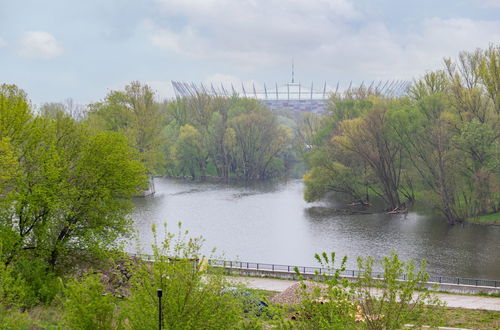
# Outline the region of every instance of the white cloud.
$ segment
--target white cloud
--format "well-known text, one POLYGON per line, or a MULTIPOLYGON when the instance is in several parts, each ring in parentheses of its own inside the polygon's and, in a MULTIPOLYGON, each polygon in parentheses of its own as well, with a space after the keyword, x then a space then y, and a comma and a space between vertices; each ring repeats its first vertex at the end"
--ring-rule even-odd
POLYGON ((296 53, 315 48, 325 40, 335 38, 342 34, 346 28, 346 22, 359 19, 363 16, 347 0, 299 0, 289 1, 285 4, 278 0, 244 0, 240 1, 226 0, 158 0, 165 16, 172 17, 181 17, 186 20, 186 26, 173 28, 150 25, 151 30, 150 39, 153 44, 166 50, 197 58, 227 60, 237 65, 252 66, 270 66, 281 60, 284 53, 290 58, 296 53))
POLYGON ((29 58, 38 59, 51 59, 57 57, 63 53, 63 49, 52 34, 44 31, 26 31, 22 36, 19 42, 20 46, 18 51, 19 55, 29 58))
POLYGON ((0 37, 0 48, 5 47, 8 45, 7 41, 0 37))
POLYGON ((480 3, 483 8, 500 8, 500 0, 479 0, 480 3))
MULTIPOLYGON (((409 79, 441 66, 443 57, 448 56, 454 57, 462 50, 473 50, 478 47, 485 48, 491 43, 500 41, 500 20, 484 21, 461 18, 446 19, 434 18, 415 23, 412 29, 400 29, 396 26, 390 26, 367 13, 360 12, 347 0, 293 0, 285 2, 276 0, 158 0, 163 17, 174 18, 183 23, 168 27, 151 21, 147 26, 150 40, 154 45, 167 51, 207 61, 216 60, 234 65, 240 71, 250 71, 269 68, 289 61, 293 55, 304 70, 322 72, 336 79, 349 76, 353 79, 409 79)), ((500 0, 482 0, 490 5, 495 4, 500 0)))

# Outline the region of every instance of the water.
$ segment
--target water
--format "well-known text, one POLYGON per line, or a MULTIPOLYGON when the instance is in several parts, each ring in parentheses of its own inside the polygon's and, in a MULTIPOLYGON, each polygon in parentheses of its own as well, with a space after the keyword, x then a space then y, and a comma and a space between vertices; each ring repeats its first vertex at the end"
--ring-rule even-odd
POLYGON ((336 195, 329 202, 307 203, 303 200, 303 184, 299 179, 280 183, 262 183, 249 186, 191 182, 169 179, 156 179, 156 196, 134 200, 136 208, 133 214, 142 251, 148 252, 153 239, 151 227, 154 222, 160 229, 165 221, 170 231, 176 231, 178 222, 194 236, 202 235, 205 239, 204 252, 208 255, 215 246, 217 256, 223 256, 228 260, 309 266, 317 266, 313 256, 315 252, 335 251, 338 256, 348 255, 348 268, 355 268, 357 256, 370 256, 380 258, 395 250, 405 260, 427 260, 429 273, 439 275, 495 279, 500 279, 500 227, 469 225, 448 226, 440 217, 410 213, 406 215, 367 214, 355 215, 338 215, 316 211, 318 206, 327 207, 346 208, 336 195))

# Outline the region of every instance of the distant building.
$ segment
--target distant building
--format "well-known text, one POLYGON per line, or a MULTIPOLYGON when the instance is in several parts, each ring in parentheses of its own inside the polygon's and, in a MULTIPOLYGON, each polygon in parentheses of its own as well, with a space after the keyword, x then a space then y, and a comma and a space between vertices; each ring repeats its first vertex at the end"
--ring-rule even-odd
POLYGON ((351 83, 347 89, 339 90, 339 84, 338 82, 335 89, 327 86, 326 82, 318 88, 312 82, 310 86, 305 86, 300 83, 296 83, 294 79, 293 66, 292 68, 292 81, 280 86, 276 83, 269 87, 264 84, 262 88, 256 88, 254 83, 250 86, 241 85, 236 87, 232 85, 228 86, 223 84, 219 86, 189 83, 184 82, 172 81, 173 88, 177 97, 190 97, 203 94, 226 97, 237 96, 239 97, 252 98, 259 100, 273 110, 278 110, 282 109, 306 112, 322 113, 327 111, 327 102, 332 94, 337 94, 344 95, 353 89, 363 89, 367 93, 377 94, 389 96, 393 96, 400 95, 406 92, 410 84, 406 81, 387 81, 373 82, 368 85, 362 84, 354 88, 351 83))

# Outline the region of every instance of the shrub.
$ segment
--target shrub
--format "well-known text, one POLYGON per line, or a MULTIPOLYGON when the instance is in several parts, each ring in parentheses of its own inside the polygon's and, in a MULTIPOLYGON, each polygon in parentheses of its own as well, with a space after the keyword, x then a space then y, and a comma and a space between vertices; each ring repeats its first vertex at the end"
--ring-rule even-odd
POLYGON ((70 329, 111 329, 115 326, 114 322, 114 313, 116 306, 114 302, 115 298, 110 295, 105 293, 104 287, 101 282, 101 274, 93 274, 86 276, 80 280, 70 280, 66 285, 64 290, 63 309, 63 315, 65 323, 70 329))
POLYGON ((385 257, 379 261, 384 273, 380 276, 373 276, 373 267, 374 261, 371 257, 364 258, 358 257, 358 267, 360 274, 354 286, 356 297, 362 307, 362 313, 368 329, 398 329, 411 320, 412 324, 419 326, 423 324, 432 325, 439 320, 442 309, 444 305, 437 297, 424 288, 429 277, 425 269, 427 264, 423 260, 419 271, 415 271, 414 261, 406 262, 401 261, 396 253, 392 252, 390 256, 385 257), (428 309, 425 305, 433 305, 432 310, 428 309))
POLYGON ((321 266, 328 269, 329 277, 325 274, 321 275, 317 274, 317 280, 322 283, 316 284, 304 281, 297 268, 295 270, 301 280, 301 286, 298 293, 301 297, 300 303, 297 306, 287 307, 291 313, 285 313, 291 321, 283 320, 282 327, 288 328, 311 329, 352 329, 356 326, 355 322, 356 306, 353 302, 348 282, 341 279, 340 272, 345 269, 347 258, 343 258, 340 268, 334 269, 335 257, 335 252, 328 256, 325 252, 320 255, 316 254, 315 257, 321 266))
POLYGON ((205 266, 199 260, 203 259, 200 252, 202 242, 201 238, 187 238, 187 230, 183 235, 179 226, 179 233, 176 238, 174 234, 166 234, 165 239, 158 245, 155 230, 155 242, 153 246, 154 262, 138 261, 133 267, 132 275, 130 283, 130 296, 125 303, 122 315, 123 323, 133 329, 151 329, 158 328, 158 306, 157 289, 162 289, 163 293, 162 302, 162 316, 165 329, 224 329, 234 327, 241 318, 241 309, 236 299, 232 295, 223 293, 227 284, 225 278, 221 275, 212 273, 208 274, 205 266))
POLYGON ((12 265, 6 265, 0 262, 0 300, 3 306, 1 307, 12 308, 25 308, 31 305, 36 299, 33 295, 28 283, 24 280, 20 274, 16 272, 12 265))

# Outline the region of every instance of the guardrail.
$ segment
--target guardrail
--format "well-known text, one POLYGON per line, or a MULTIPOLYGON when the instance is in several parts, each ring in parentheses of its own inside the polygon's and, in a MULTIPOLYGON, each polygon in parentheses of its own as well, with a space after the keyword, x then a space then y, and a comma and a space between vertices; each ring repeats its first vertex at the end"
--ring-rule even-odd
MULTIPOLYGON (((320 267, 302 266, 272 264, 252 262, 233 261, 229 261, 213 259, 208 259, 208 264, 215 267, 219 267, 235 269, 259 270, 279 273, 280 272, 286 272, 291 273, 295 272, 295 268, 298 268, 300 274, 314 275, 316 274, 325 275, 331 275, 332 273, 331 269, 324 268, 320 267)), ((428 283, 448 284, 461 285, 480 286, 485 287, 500 288, 500 280, 477 279, 445 276, 429 275, 428 283)), ((339 273, 341 276, 350 277, 356 277, 362 273, 357 270, 345 270, 339 273)), ((146 254, 128 254, 131 256, 151 261, 154 261, 154 257, 146 254)), ((383 272, 372 271, 372 277, 383 277, 383 272)), ((406 276, 404 274, 399 280, 406 280, 406 276)))
MULTIPOLYGON (((332 270, 327 268, 306 266, 298 266, 249 262, 214 260, 210 260, 208 260, 209 265, 217 267, 222 267, 236 269, 243 269, 262 270, 276 272, 294 272, 297 266, 299 273, 311 275, 318 274, 332 275, 332 270)), ((479 286, 499 288, 500 286, 500 280, 479 279, 455 277, 443 276, 429 275, 428 283, 450 284, 479 286)), ((359 276, 361 272, 357 270, 345 270, 340 272, 340 276, 355 277, 359 276)), ((371 276, 378 277, 382 277, 384 273, 373 271, 371 276)), ((404 274, 399 280, 406 280, 406 276, 404 274)))

